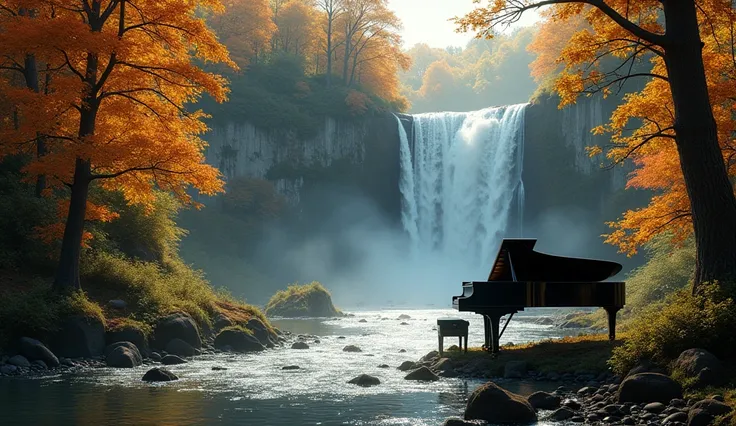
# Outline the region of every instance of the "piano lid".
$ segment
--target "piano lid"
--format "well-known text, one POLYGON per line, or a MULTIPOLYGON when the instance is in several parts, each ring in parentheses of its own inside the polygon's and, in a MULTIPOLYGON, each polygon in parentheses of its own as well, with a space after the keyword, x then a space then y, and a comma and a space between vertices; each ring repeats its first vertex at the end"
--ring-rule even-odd
POLYGON ((533 250, 537 239, 504 239, 489 275, 488 281, 541 281, 545 282, 566 281, 570 282, 597 281, 602 281, 614 276, 621 271, 622 265, 614 262, 592 259, 564 257, 537 252, 533 250))

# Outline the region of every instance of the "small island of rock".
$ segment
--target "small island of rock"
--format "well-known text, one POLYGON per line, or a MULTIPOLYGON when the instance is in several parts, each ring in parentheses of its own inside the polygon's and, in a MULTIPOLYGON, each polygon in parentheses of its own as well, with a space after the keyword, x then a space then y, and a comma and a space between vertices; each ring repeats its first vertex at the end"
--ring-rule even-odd
POLYGON ((342 314, 333 304, 329 291, 320 283, 315 281, 309 284, 303 285, 291 285, 285 290, 281 290, 272 296, 265 309, 266 315, 273 317, 330 317, 341 316, 342 314))

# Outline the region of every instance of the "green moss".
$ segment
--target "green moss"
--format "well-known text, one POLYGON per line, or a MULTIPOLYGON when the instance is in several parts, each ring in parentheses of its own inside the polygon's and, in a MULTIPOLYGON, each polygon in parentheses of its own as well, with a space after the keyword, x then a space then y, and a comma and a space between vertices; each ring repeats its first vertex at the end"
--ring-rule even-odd
POLYGON ((599 374, 610 370, 607 362, 614 347, 621 345, 621 341, 609 342, 607 335, 588 335, 576 337, 569 337, 561 339, 548 340, 526 344, 504 347, 494 356, 478 348, 471 348, 468 353, 452 351, 444 355, 461 364, 472 362, 482 362, 485 369, 494 376, 503 376, 505 366, 508 361, 526 361, 529 369, 542 373, 554 372, 559 374, 572 373, 599 374))
POLYGON ((230 331, 237 331, 242 332, 248 335, 253 335, 252 331, 242 326, 238 325, 233 325, 235 326, 229 326, 224 328, 219 332, 230 331))
POLYGON ((328 317, 340 315, 340 313, 333 305, 329 291, 320 283, 316 281, 306 285, 291 285, 285 290, 280 290, 271 298, 266 306, 265 311, 266 315, 273 316, 298 317, 328 317))
POLYGON ((148 324, 128 317, 124 317, 120 318, 113 318, 107 322, 107 331, 114 332, 120 331, 132 328, 141 331, 146 337, 151 336, 153 331, 152 327, 148 324))

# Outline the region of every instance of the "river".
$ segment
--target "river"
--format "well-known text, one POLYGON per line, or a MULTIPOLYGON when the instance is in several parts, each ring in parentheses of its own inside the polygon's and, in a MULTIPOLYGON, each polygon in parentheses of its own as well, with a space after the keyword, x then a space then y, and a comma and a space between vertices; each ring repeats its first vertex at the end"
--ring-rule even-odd
MULTIPOLYGON (((274 425, 441 425, 445 417, 461 415, 468 395, 482 382, 457 378, 446 378, 430 383, 406 381, 395 367, 407 360, 414 361, 437 347, 436 319, 445 316, 461 317, 470 321, 470 346, 480 346, 483 331, 481 316, 449 310, 393 310, 357 311, 354 317, 325 320, 274 320, 275 326, 296 333, 319 335, 321 340, 306 350, 279 348, 259 354, 223 354, 198 356, 193 362, 169 367, 181 380, 162 384, 146 384, 139 379, 150 366, 127 369, 89 369, 33 378, 0 378, 0 425, 274 425), (374 375, 382 381, 380 385, 367 388, 350 385, 347 381, 362 373, 374 375), (360 346, 362 353, 343 353, 342 348, 349 344, 360 346), (299 365, 300 370, 281 370, 285 365, 299 365), (397 318, 402 314, 410 315, 404 326, 397 318), (212 371, 213 366, 227 367, 226 371, 212 371), (379 368, 379 364, 389 364, 391 368, 379 368)), ((534 323, 536 316, 553 314, 550 309, 519 313, 510 324, 501 342, 521 343, 577 333, 534 323)), ((552 389, 558 385, 520 382, 505 387, 522 394, 552 389)), ((457 342, 454 338, 445 338, 446 347, 457 342)))

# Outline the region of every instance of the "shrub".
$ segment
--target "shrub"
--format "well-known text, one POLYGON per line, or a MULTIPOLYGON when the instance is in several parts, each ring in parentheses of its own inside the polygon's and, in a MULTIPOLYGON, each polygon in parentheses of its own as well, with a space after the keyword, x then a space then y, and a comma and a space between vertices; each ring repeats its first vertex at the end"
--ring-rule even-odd
POLYGON ((688 290, 682 290, 667 298, 663 305, 650 308, 631 321, 627 331, 627 337, 623 345, 614 350, 610 363, 616 372, 623 374, 640 362, 646 360, 665 365, 677 357, 684 350, 695 347, 706 349, 722 359, 736 356, 736 336, 733 332, 733 325, 736 321, 736 307, 729 295, 730 286, 721 286, 717 284, 704 284, 697 295, 692 295, 688 290))
POLYGON ((279 290, 269 301, 265 309, 266 315, 294 317, 327 317, 341 314, 333 305, 329 291, 320 283, 316 281, 306 285, 291 285, 285 290, 279 290))

